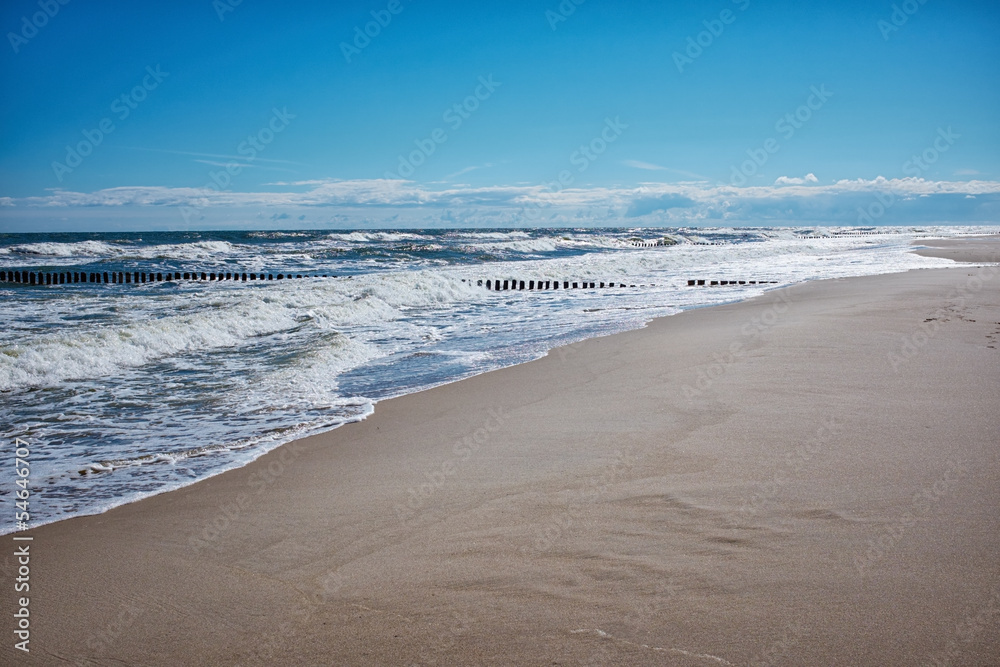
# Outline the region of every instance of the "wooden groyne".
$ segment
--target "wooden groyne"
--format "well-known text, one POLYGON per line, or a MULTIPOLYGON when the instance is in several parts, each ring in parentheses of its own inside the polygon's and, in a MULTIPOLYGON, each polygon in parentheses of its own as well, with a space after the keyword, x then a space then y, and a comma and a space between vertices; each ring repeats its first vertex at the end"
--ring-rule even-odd
POLYGON ((720 280, 698 279, 687 279, 687 286, 691 287, 698 286, 729 286, 750 285, 777 284, 779 281, 751 280, 720 280))
MULTIPOLYGON (((642 287, 654 287, 655 284, 643 284, 627 283, 619 281, 578 281, 503 279, 482 279, 477 281, 477 286, 484 287, 490 291, 544 291, 548 290, 629 288, 642 287)), ((687 287, 710 287, 779 284, 776 280, 736 280, 686 279, 687 287)))
POLYGON ((165 272, 115 271, 93 272, 71 271, 55 272, 16 270, 0 270, 0 282, 34 285, 58 285, 84 283, 117 284, 139 284, 188 281, 201 282, 219 282, 223 281, 238 282, 270 281, 292 279, 338 277, 328 274, 276 273, 238 272, 165 272))
MULTIPOLYGON (((144 284, 174 282, 195 282, 202 283, 235 282, 239 283, 296 280, 315 278, 337 278, 338 276, 326 273, 322 274, 241 272, 208 272, 174 271, 165 272, 119 271, 90 272, 72 271, 53 272, 18 270, 0 270, 0 282, 28 285, 107 284, 144 284)), ((593 281, 589 280, 495 279, 478 279, 475 284, 490 291, 541 291, 651 287, 656 284, 627 283, 620 280, 593 281)), ((755 280, 734 280, 686 279, 687 287, 700 287, 776 284, 779 281, 755 280)), ((461 282, 472 282, 466 278, 461 282)))
POLYGON ((643 284, 628 284, 618 281, 578 281, 501 279, 481 279, 477 281, 477 285, 491 291, 538 291, 566 289, 599 289, 637 287, 647 287, 643 284))
POLYGON ((645 248, 656 247, 670 247, 678 245, 715 246, 727 245, 726 241, 679 241, 667 238, 663 239, 651 240, 634 238, 628 241, 629 246, 645 248))

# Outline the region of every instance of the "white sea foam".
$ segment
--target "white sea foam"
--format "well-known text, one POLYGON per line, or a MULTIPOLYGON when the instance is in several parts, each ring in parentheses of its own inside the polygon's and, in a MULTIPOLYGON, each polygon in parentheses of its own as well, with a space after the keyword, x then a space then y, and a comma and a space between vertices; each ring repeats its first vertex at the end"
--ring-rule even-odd
POLYGON ((46 257, 96 257, 113 256, 118 252, 116 246, 105 242, 95 241, 84 241, 73 243, 43 242, 18 245, 9 248, 9 253, 46 257))
POLYGON ((851 230, 806 228, 757 230, 601 230, 306 233, 304 238, 251 236, 150 243, 110 239, 64 243, 22 242, 0 247, 6 261, 67 262, 159 260, 239 263, 245 270, 304 265, 342 278, 243 284, 127 286, 107 285, 3 290, 0 311, 7 325, 0 333, 0 390, 4 392, 5 434, 45 443, 36 464, 49 519, 98 511, 122 502, 183 485, 249 461, 280 442, 368 415, 375 401, 543 355, 555 345, 637 327, 650 319, 691 307, 750 297, 775 286, 806 280, 874 274, 954 264, 950 261, 911 254, 909 241, 931 235, 959 236, 995 229, 880 229, 878 235, 848 235, 851 230), (491 292, 476 283, 485 279, 616 281, 645 287, 593 291, 491 292), (776 285, 748 285, 715 290, 686 288, 688 278, 776 281, 776 285), (670 247, 630 247, 629 238, 658 239, 668 235, 682 242, 670 247), (429 251, 453 254, 453 261, 421 256, 429 251), (477 253, 491 254, 493 261, 474 262, 477 253))
POLYGON ((241 250, 226 241, 199 241, 183 243, 146 246, 129 243, 113 243, 89 240, 69 243, 53 242, 42 242, 16 245, 6 248, 8 254, 40 258, 69 258, 160 259, 201 260, 227 256, 241 250))
POLYGON ((359 243, 408 241, 427 240, 435 238, 424 234, 403 232, 354 232, 345 233, 333 233, 328 237, 337 240, 359 243))
POLYGON ((120 369, 144 365, 162 358, 197 351, 238 346, 249 339, 300 328, 306 318, 308 326, 331 330, 337 327, 380 326, 399 318, 401 309, 448 304, 472 295, 474 289, 455 278, 426 271, 414 271, 385 275, 379 274, 309 283, 279 283, 248 291, 243 285, 215 286, 215 292, 187 292, 153 298, 168 300, 156 309, 171 312, 173 302, 181 312, 150 319, 140 315, 145 309, 140 298, 136 299, 132 321, 91 326, 79 325, 0 345, 0 391, 29 387, 52 386, 70 379, 91 379, 114 374, 120 369))

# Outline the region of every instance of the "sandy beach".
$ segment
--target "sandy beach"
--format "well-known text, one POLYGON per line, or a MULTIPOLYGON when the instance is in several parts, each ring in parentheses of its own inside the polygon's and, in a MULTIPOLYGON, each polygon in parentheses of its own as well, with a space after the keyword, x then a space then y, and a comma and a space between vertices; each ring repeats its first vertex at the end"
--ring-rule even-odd
MULTIPOLYGON (((514 664, 537 665, 997 665, 1000 656, 1000 268, 976 265, 802 284, 740 303, 701 309, 654 321, 647 328, 558 348, 542 359, 378 404, 370 419, 276 449, 247 467, 98 515, 59 522, 31 531, 31 653, 13 650, 14 543, 6 536, 3 664, 210 665, 514 664)), ((946 242, 924 253, 975 262, 996 261, 1000 240, 986 238, 969 243, 946 242)))
POLYGON ((943 258, 961 262, 997 262, 997 251, 999 242, 997 236, 973 236, 960 239, 937 239, 921 240, 917 245, 928 247, 913 251, 918 255, 943 258))

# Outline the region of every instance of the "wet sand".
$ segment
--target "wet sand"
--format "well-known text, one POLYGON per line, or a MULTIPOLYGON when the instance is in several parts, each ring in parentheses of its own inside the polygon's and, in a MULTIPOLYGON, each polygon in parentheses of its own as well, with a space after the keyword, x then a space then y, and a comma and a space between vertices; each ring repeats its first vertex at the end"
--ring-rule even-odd
POLYGON ((31 530, 31 654, 12 650, 12 558, 7 558, 5 579, 3 664, 217 665, 332 664, 914 665, 940 660, 955 665, 997 665, 1000 655, 1000 268, 972 266, 798 285, 742 303, 702 309, 655 321, 644 329, 563 347, 539 360, 379 404, 369 420, 287 445, 236 471, 102 514, 31 530))

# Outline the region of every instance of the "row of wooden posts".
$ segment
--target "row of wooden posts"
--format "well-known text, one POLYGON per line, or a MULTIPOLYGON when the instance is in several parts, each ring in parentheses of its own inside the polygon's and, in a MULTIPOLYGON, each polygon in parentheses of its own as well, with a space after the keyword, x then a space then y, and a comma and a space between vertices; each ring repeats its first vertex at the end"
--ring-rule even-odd
MULTIPOLYGON (((656 241, 635 240, 629 241, 629 245, 636 247, 671 247, 679 244, 675 241, 656 240, 656 241)), ((724 241, 686 241, 684 245, 711 246, 721 246, 728 244, 724 241)))
POLYGON ((746 285, 777 284, 779 281, 749 280, 717 280, 695 279, 687 279, 687 286, 729 286, 746 285))
MULTIPOLYGON (((31 285, 56 285, 82 283, 121 284, 139 284, 172 281, 238 281, 243 282, 260 280, 264 281, 318 277, 338 277, 330 274, 309 275, 285 273, 274 274, 270 273, 198 272, 39 272, 0 270, 0 282, 10 282, 31 285)), ((606 288, 616 287, 615 282, 600 282, 543 280, 496 280, 478 280, 478 285, 494 291, 515 290, 530 290, 606 288)), ((638 285, 618 282, 617 287, 634 287, 638 285)))
MULTIPOLYGON (((32 285, 56 285, 82 283, 123 284, 138 284, 185 280, 202 282, 235 281, 243 282, 254 281, 267 281, 316 277, 338 277, 330 274, 309 275, 285 273, 188 272, 39 272, 0 270, 0 281, 32 285)), ((629 284, 618 281, 580 281, 497 279, 479 279, 477 285, 491 291, 525 290, 530 291, 568 289, 596 289, 638 287, 646 287, 645 284, 629 284)), ((725 280, 687 279, 687 286, 724 286, 774 284, 778 281, 750 280, 725 280)))
POLYGON ((501 280, 488 280, 477 280, 477 286, 485 286, 486 290, 497 291, 522 290, 534 291, 541 290, 576 289, 588 289, 637 287, 646 287, 642 285, 610 282, 566 281, 550 280, 546 281, 538 280, 519 280, 515 279, 501 280))
MULTIPOLYGON (((477 285, 492 291, 525 290, 531 291, 535 290, 566 289, 591 289, 637 287, 646 287, 646 284, 628 284, 620 282, 574 281, 561 281, 523 280, 501 280, 478 280, 477 285)), ((750 285, 777 284, 779 281, 753 280, 727 280, 687 279, 687 286, 727 286, 750 285)))
POLYGON ((669 247, 677 244, 678 243, 675 241, 655 240, 651 241, 639 240, 629 241, 631 246, 636 247, 669 247))
POLYGON ((34 285, 55 285, 81 283, 137 284, 187 280, 188 281, 263 281, 306 278, 313 277, 337 277, 327 274, 313 275, 278 273, 198 272, 40 272, 34 272, 15 270, 0 270, 0 282, 7 282, 34 285))

